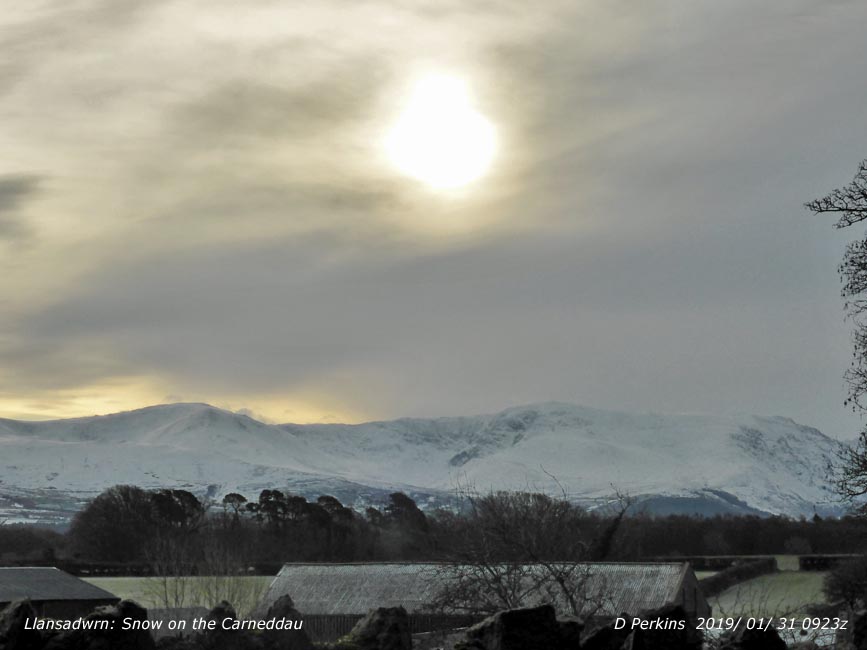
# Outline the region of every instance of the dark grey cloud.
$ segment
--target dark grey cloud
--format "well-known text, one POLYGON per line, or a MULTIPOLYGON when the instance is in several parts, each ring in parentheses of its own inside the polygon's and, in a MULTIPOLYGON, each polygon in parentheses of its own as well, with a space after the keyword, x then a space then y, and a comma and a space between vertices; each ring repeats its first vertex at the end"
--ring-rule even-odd
MULTIPOLYGON (((179 106, 169 120, 169 128, 179 144, 196 149, 212 147, 236 146, 250 140, 258 144, 262 139, 294 142, 314 140, 328 133, 338 132, 363 119, 370 119, 379 92, 392 66, 374 56, 329 67, 328 73, 297 87, 287 87, 259 79, 244 78, 234 79, 214 88, 208 88, 199 96, 179 106)), ((310 43, 294 41, 283 46, 301 56, 314 56, 310 43)))
MULTIPOLYGON (((279 86, 256 79, 234 79, 215 88, 210 88, 173 108, 165 118, 163 146, 167 146, 177 160, 196 159, 196 165, 165 165, 158 158, 147 162, 153 167, 152 182, 160 187, 204 184, 202 191, 192 193, 166 210, 152 214, 154 218, 174 220, 181 214, 187 223, 198 218, 212 224, 220 219, 252 221, 259 217, 273 223, 283 219, 297 222, 314 221, 317 229, 348 211, 375 219, 378 214, 399 209, 402 201, 397 183, 373 183, 358 169, 351 175, 340 175, 334 167, 316 168, 322 161, 304 159, 318 157, 323 150, 332 158, 351 162, 359 156, 354 130, 360 122, 373 120, 383 85, 389 76, 389 65, 373 56, 329 67, 329 72, 311 82, 292 87, 279 86), (268 155, 290 157, 292 166, 275 167, 268 155)), ((284 46, 302 55, 311 51, 310 43, 293 42, 284 46)), ((361 231, 365 226, 357 224, 353 227, 361 231)))

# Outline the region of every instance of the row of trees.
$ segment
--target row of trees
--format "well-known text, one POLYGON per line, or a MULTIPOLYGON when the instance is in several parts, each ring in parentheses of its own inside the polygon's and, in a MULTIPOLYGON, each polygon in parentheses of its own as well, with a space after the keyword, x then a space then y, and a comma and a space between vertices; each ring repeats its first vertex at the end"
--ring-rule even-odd
POLYGON ((781 516, 766 517, 750 516, 718 516, 709 518, 680 515, 662 517, 638 516, 627 518, 619 532, 613 554, 620 559, 636 559, 661 556, 738 555, 810 554, 861 553, 867 546, 867 521, 860 517, 823 518, 816 516, 810 519, 793 519, 781 516))
POLYGON ((432 540, 428 519, 411 498, 395 492, 382 509, 369 508, 363 515, 345 506, 335 497, 324 495, 314 501, 278 490, 264 489, 254 501, 236 493, 227 494, 220 502, 201 501, 189 491, 180 489, 144 490, 135 486, 119 485, 104 491, 74 517, 68 536, 68 554, 77 558, 104 562, 153 563, 156 557, 166 555, 164 547, 184 544, 203 549, 211 545, 231 547, 238 560, 247 564, 290 561, 409 559, 429 556, 432 540))
POLYGON ((67 535, 28 526, 0 526, 0 559, 38 561, 59 559, 153 565, 183 543, 212 559, 208 562, 191 552, 185 562, 191 566, 213 564, 223 548, 231 548, 232 562, 245 567, 301 561, 430 560, 466 559, 479 549, 497 549, 496 556, 539 558, 542 547, 555 559, 582 557, 627 560, 676 555, 856 553, 867 547, 867 522, 857 517, 798 520, 782 517, 653 517, 635 513, 624 517, 621 511, 604 514, 589 513, 565 500, 526 493, 464 495, 461 510, 422 511, 408 495, 394 492, 384 506, 360 512, 327 495, 312 501, 276 490, 263 490, 254 501, 234 493, 217 502, 207 502, 184 490, 147 491, 131 486, 117 486, 102 493, 77 515, 67 535), (504 552, 505 539, 510 541, 512 551, 504 552), (540 536, 557 538, 558 543, 541 540, 540 536))
POLYGON ((512 500, 525 499, 520 508, 513 501, 507 510, 508 494, 465 497, 462 511, 440 510, 423 512, 408 495, 395 492, 382 507, 359 512, 326 495, 312 501, 275 490, 263 490, 254 501, 234 493, 217 502, 204 502, 185 490, 146 491, 132 486, 117 486, 102 493, 77 515, 67 535, 32 526, 0 526, 0 561, 52 561, 56 559, 137 564, 153 563, 160 545, 178 545, 180 539, 201 550, 214 545, 231 546, 239 561, 249 566, 297 561, 431 560, 460 555, 481 531, 488 530, 488 543, 494 534, 484 521, 500 521, 499 535, 509 535, 528 556, 537 554, 529 534, 547 530, 533 521, 549 516, 570 530, 557 532, 562 545, 550 547, 562 557, 584 556, 626 560, 675 555, 738 555, 830 553, 858 553, 867 547, 867 522, 857 517, 798 520, 781 517, 696 517, 681 515, 655 517, 632 513, 628 517, 587 512, 560 499, 510 492, 512 500))
POLYGON ((229 600, 242 615, 255 605, 261 593, 261 582, 248 574, 261 572, 263 563, 272 568, 285 561, 339 561, 380 559, 384 557, 407 559, 429 553, 430 538, 427 519, 409 496, 394 492, 383 510, 371 509, 365 514, 357 513, 332 496, 322 496, 311 502, 303 497, 276 490, 263 490, 254 502, 237 493, 228 494, 219 502, 202 501, 189 491, 178 489, 146 490, 124 484, 104 491, 75 516, 67 538, 69 552, 79 560, 146 566, 152 576, 145 584, 152 601, 174 608, 229 600))

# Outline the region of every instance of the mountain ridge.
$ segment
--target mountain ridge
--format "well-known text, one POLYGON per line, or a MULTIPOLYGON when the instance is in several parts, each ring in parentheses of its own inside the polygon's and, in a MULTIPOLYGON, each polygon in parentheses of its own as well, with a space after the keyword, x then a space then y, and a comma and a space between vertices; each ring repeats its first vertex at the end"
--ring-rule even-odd
POLYGON ((100 416, 42 421, 0 420, 0 480, 0 518, 40 509, 13 507, 25 497, 38 503, 41 494, 66 495, 79 502, 116 483, 134 483, 146 487, 181 487, 216 497, 235 490, 253 497, 264 487, 286 489, 310 496, 329 492, 358 507, 373 503, 396 488, 408 492, 428 507, 446 502, 455 489, 530 489, 558 493, 563 489, 571 499, 591 507, 609 501, 615 487, 653 505, 654 511, 738 512, 791 515, 832 514, 840 510, 824 470, 841 445, 818 430, 781 416, 719 416, 608 411, 561 402, 545 402, 509 408, 487 415, 383 420, 356 424, 271 424, 203 403, 173 403, 100 416))

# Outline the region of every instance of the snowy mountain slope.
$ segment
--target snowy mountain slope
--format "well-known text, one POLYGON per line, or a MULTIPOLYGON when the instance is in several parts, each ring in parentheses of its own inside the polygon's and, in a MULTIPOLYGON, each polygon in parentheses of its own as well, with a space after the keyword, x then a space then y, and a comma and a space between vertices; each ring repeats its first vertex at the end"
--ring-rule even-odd
POLYGON ((613 487, 634 495, 703 496, 713 498, 714 491, 727 493, 752 508, 767 512, 812 513, 814 505, 831 508, 834 498, 826 478, 828 463, 840 445, 817 430, 783 418, 745 416, 736 418, 684 415, 655 415, 612 412, 552 403, 509 409, 493 416, 428 420, 401 420, 355 426, 282 427, 301 437, 317 437, 317 444, 335 458, 333 470, 343 476, 374 475, 381 467, 394 481, 450 491, 457 484, 484 490, 491 488, 532 488, 559 492, 562 485, 575 500, 588 501, 607 498, 613 487), (365 453, 345 464, 345 449, 365 449, 365 453), (383 459, 402 459, 382 467, 383 459))
POLYGON ((325 492, 355 504, 379 500, 391 489, 402 489, 423 500, 439 500, 459 486, 479 489, 534 489, 559 493, 563 488, 574 500, 589 504, 607 501, 615 489, 646 498, 662 509, 676 510, 684 504, 706 511, 756 511, 794 515, 833 511, 836 503, 826 479, 826 466, 840 445, 817 430, 780 417, 727 417, 618 413, 554 402, 509 409, 494 415, 429 419, 408 419, 352 425, 269 425, 203 404, 171 404, 105 416, 43 422, 0 421, 0 505, 16 502, 13 494, 31 495, 50 489, 79 499, 117 483, 133 483, 144 487, 181 486, 214 496, 237 490, 252 497, 265 487, 283 487, 312 497, 325 492))

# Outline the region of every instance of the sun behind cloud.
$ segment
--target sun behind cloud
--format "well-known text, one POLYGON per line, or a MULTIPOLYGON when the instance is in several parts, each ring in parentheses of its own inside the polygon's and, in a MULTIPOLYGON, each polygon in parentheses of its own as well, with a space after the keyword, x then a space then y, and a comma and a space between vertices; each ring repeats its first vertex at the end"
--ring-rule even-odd
POLYGON ((468 184, 482 177, 490 166, 496 151, 496 132, 491 122, 475 109, 465 82, 457 77, 442 75, 428 75, 416 83, 405 110, 386 138, 386 149, 393 164, 403 173, 437 189, 457 188, 468 184))

